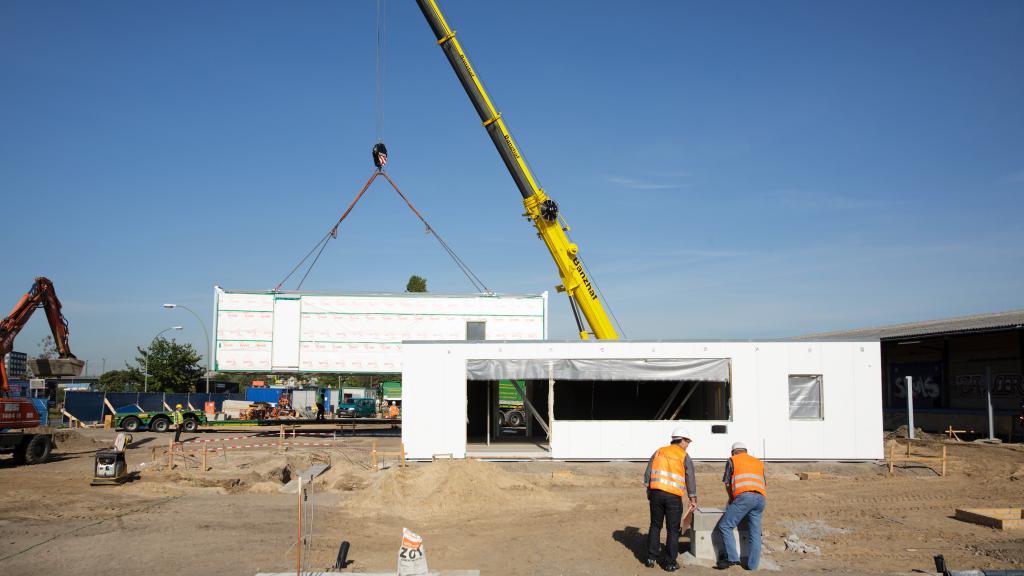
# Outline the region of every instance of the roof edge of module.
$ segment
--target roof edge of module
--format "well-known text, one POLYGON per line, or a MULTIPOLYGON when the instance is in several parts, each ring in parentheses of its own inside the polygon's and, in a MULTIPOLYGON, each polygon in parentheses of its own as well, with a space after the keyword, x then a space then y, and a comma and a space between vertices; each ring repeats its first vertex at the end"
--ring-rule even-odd
POLYGON ((880 341, 876 338, 864 338, 860 339, 852 338, 841 339, 837 338, 825 338, 813 341, 805 341, 782 338, 772 339, 646 339, 588 340, 569 339, 551 340, 488 340, 478 341, 456 340, 425 340, 403 341, 403 344, 439 344, 443 345, 454 344, 576 344, 595 346, 619 343, 624 344, 727 344, 740 343, 763 344, 805 344, 828 343, 875 343, 880 341))
POLYGON ((343 292, 325 291, 305 291, 256 289, 252 290, 242 289, 230 289, 215 285, 215 290, 227 294, 268 295, 293 296, 333 296, 356 297, 397 297, 420 298, 430 297, 453 298, 543 298, 546 293, 520 293, 480 292, 452 293, 430 292, 415 293, 405 292, 380 292, 370 291, 366 292, 360 291, 343 292))

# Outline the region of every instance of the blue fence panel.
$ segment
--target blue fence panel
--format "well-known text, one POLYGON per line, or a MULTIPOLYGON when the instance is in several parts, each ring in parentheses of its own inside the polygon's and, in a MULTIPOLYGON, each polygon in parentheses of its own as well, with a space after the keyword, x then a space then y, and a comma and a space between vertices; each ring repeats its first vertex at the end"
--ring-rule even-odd
POLYGON ((86 392, 72 391, 65 394, 64 407, 65 410, 79 420, 92 423, 102 421, 105 406, 103 402, 104 393, 100 392, 86 392))
POLYGON ((153 393, 140 393, 138 402, 144 411, 150 412, 161 411, 165 410, 164 405, 164 394, 159 392, 153 393))
POLYGON ((265 402, 276 405, 283 389, 277 388, 248 388, 244 398, 250 402, 265 402))
POLYGON ((188 406, 188 400, 189 394, 185 393, 165 393, 165 401, 172 411, 180 403, 186 410, 188 406))
POLYGON ((188 403, 197 410, 204 412, 205 402, 208 401, 211 394, 201 393, 190 393, 188 396, 188 403))
POLYGON ((129 406, 138 403, 139 393, 135 392, 107 392, 106 397, 107 401, 113 406, 115 410, 125 406, 129 406))

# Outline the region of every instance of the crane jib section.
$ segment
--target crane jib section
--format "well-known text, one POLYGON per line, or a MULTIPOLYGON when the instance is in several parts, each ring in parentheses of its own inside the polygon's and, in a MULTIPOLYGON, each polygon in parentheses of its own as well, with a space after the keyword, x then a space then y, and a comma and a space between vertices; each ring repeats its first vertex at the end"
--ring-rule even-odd
MULTIPOLYGON (((467 94, 493 143, 523 197, 527 215, 535 226, 558 267, 564 288, 579 308, 595 336, 600 339, 617 339, 617 334, 577 254, 578 247, 570 242, 559 219, 557 204, 549 198, 537 184, 526 162, 501 116, 496 110, 456 36, 445 20, 435 0, 416 0, 419 6, 456 75, 467 94)), ((586 340, 588 333, 581 327, 580 336, 586 340)))

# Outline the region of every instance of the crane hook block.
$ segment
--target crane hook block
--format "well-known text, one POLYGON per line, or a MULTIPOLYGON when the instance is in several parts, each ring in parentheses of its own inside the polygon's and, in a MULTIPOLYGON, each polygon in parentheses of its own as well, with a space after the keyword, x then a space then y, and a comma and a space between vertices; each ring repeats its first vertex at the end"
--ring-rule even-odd
POLYGON ((386 164, 387 160, 387 150, 383 142, 377 142, 372 149, 372 155, 374 164, 378 170, 382 170, 386 164))
POLYGON ((559 208, 556 202, 550 199, 546 199, 540 204, 539 209, 541 215, 544 220, 550 223, 554 222, 557 220, 559 208))

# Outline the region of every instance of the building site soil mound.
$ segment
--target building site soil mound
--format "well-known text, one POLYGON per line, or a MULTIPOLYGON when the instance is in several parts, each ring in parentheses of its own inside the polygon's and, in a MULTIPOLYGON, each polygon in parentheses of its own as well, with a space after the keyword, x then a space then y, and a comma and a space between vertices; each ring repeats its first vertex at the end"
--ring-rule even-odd
MULTIPOLYGON (((186 559, 188 570, 229 574, 294 571, 298 498, 279 490, 298 473, 329 457, 332 467, 315 480, 305 502, 312 513, 306 567, 315 572, 332 567, 342 539, 351 543, 349 572, 393 572, 403 526, 423 535, 430 567, 435 570, 478 569, 484 574, 643 574, 649 508, 641 478, 647 462, 576 463, 545 461, 508 463, 450 460, 371 469, 370 450, 397 451, 399 439, 368 436, 332 439, 328 446, 209 451, 207 471, 200 469, 201 454, 194 450, 166 471, 167 434, 137 433, 126 456, 130 467, 140 472, 138 479, 121 486, 90 487, 96 450, 110 446, 117 433, 109 430, 76 430, 62 433, 52 463, 14 467, 10 457, 0 459, 0 575, 109 573, 154 575, 181 572, 181 563, 167 562, 168 549, 186 559)), ((955 508, 1021 508, 1024 445, 959 443, 943 439, 914 441, 913 453, 934 456, 948 448, 947 477, 940 477, 935 462, 899 464, 891 475, 885 462, 835 462, 767 463, 769 497, 763 525, 765 558, 791 575, 832 572, 887 574, 933 570, 932 556, 943 554, 954 570, 1024 568, 1024 533, 965 523, 954 518, 955 508)), ((699 506, 718 508, 726 506, 721 461, 697 462, 699 506)), ((188 437, 232 444, 237 433, 209 432, 188 437)), ((707 566, 686 566, 687 574, 718 574, 707 566)))
POLYGON ((449 518, 461 518, 478 514, 484 509, 515 509, 523 511, 532 509, 563 510, 569 507, 535 476, 509 471, 498 464, 471 460, 442 460, 429 465, 390 468, 374 474, 357 496, 343 504, 351 513, 370 516, 388 515, 420 520, 442 514, 449 518))

